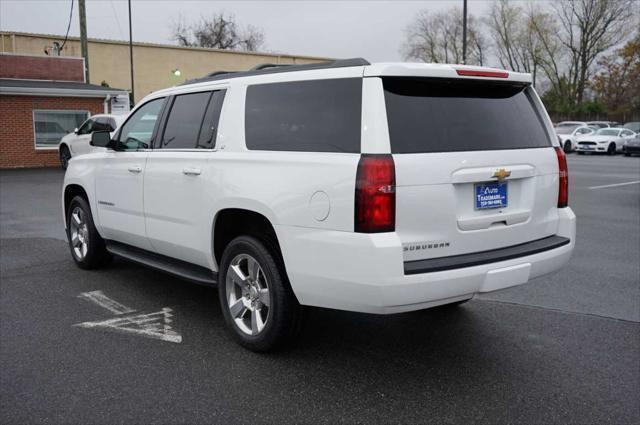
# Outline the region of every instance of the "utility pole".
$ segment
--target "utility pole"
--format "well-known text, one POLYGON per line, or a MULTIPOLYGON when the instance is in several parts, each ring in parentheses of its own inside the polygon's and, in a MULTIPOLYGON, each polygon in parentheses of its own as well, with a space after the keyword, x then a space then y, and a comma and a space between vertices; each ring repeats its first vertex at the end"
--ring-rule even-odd
POLYGON ((80 29, 81 49, 81 53, 84 59, 85 69, 85 81, 90 84, 89 67, 88 46, 86 24, 86 19, 85 0, 78 0, 79 6, 79 19, 80 29))
POLYGON ((466 64, 467 42, 467 0, 463 0, 463 25, 462 58, 462 64, 466 64))
POLYGON ((129 40, 130 62, 131 86, 131 102, 135 105, 134 88, 134 75, 133 56, 132 33, 132 27, 131 4, 131 0, 128 0, 129 22, 129 40))

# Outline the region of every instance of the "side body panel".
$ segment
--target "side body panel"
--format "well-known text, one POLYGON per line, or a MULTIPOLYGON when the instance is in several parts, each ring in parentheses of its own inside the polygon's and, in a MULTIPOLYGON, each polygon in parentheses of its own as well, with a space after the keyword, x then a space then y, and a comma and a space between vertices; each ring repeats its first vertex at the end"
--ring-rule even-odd
POLYGON ((144 151, 116 152, 110 150, 96 155, 102 157, 100 163, 95 169, 95 193, 99 223, 99 229, 103 238, 114 240, 144 249, 150 250, 151 246, 148 241, 145 229, 145 224, 143 198, 143 189, 146 163, 148 152, 144 151))

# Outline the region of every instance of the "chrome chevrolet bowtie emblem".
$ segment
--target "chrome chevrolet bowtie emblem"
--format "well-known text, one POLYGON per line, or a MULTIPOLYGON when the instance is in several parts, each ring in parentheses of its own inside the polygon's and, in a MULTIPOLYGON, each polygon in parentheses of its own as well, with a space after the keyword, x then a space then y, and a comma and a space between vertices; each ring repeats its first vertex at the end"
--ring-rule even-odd
POLYGON ((498 169, 493 173, 492 178, 496 178, 500 181, 503 180, 511 175, 511 172, 505 169, 498 169))

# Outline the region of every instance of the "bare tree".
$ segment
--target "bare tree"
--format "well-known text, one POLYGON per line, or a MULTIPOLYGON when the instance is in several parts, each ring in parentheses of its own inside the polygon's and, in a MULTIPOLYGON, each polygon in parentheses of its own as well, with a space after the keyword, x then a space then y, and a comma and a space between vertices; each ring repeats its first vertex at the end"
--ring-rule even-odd
MULTIPOLYGON (((420 11, 414 21, 406 28, 406 41, 402 49, 405 58, 437 63, 462 63, 462 11, 458 8, 452 8, 444 12, 432 13, 426 10, 420 11)), ((481 32, 478 21, 472 14, 468 19, 468 54, 467 63, 482 65, 485 61, 487 42, 481 32)))
POLYGON ((557 14, 561 29, 559 36, 562 44, 567 50, 569 61, 566 78, 571 88, 571 100, 576 104, 582 104, 589 78, 592 74, 597 59, 601 54, 625 40, 633 29, 632 20, 637 7, 635 0, 574 0, 556 2, 553 6, 557 14))
POLYGON ((485 20, 490 32, 496 56, 501 66, 519 72, 527 72, 532 74, 533 84, 536 84, 541 69, 545 75, 550 70, 549 81, 554 78, 554 65, 548 61, 558 60, 560 51, 557 39, 558 29, 552 16, 531 3, 527 9, 514 5, 508 0, 500 0, 494 3, 485 20))
POLYGON ((199 22, 189 24, 185 23, 182 19, 173 25, 173 39, 178 42, 181 46, 192 46, 232 50, 255 51, 259 49, 264 43, 264 33, 259 29, 250 25, 243 29, 237 22, 234 14, 226 15, 223 13, 215 14, 210 17, 201 17, 199 22))

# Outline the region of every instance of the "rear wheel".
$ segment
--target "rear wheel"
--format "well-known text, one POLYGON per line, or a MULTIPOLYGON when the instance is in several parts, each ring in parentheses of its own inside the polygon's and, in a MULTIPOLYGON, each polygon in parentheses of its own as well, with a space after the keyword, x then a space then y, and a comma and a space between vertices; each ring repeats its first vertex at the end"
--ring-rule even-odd
POLYGON ((83 197, 77 196, 72 199, 67 212, 67 234, 70 250, 75 263, 81 268, 86 269, 90 269, 97 268, 106 264, 111 260, 111 256, 106 249, 104 241, 98 233, 94 224, 90 208, 86 200, 83 197))
POLYGON ((68 166, 69 161, 71 158, 71 154, 69 148, 65 145, 64 145, 60 147, 59 153, 59 157, 60 163, 62 168, 66 170, 68 166))
POLYGON ((288 283, 284 269, 280 264, 279 257, 270 244, 266 244, 256 238, 248 236, 241 236, 232 240, 225 248, 220 265, 220 276, 218 288, 220 304, 228 330, 232 337, 243 346, 253 351, 263 352, 277 348, 293 339, 299 331, 302 318, 302 308, 297 301, 288 283))
POLYGON ((615 143, 610 143, 607 149, 607 154, 610 155, 615 155, 616 153, 616 147, 615 143))

